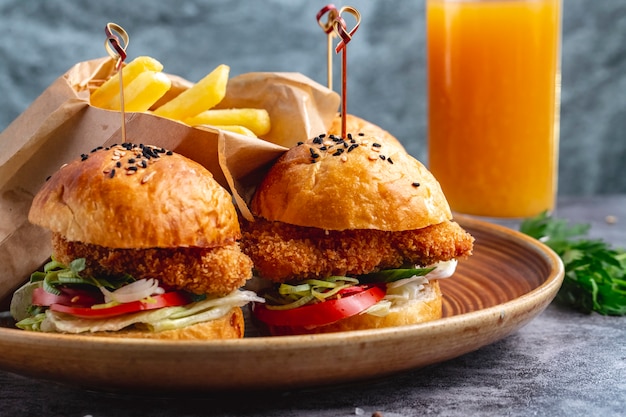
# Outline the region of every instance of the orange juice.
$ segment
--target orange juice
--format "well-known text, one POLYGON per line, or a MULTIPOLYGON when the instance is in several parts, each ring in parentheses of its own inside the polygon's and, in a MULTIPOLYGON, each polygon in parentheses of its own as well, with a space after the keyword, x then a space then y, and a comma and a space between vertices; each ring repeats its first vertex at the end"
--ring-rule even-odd
POLYGON ((560 40, 561 0, 427 0, 427 26, 429 98, 429 167, 440 183, 454 212, 493 217, 528 217, 554 208, 557 182, 560 75, 560 40))

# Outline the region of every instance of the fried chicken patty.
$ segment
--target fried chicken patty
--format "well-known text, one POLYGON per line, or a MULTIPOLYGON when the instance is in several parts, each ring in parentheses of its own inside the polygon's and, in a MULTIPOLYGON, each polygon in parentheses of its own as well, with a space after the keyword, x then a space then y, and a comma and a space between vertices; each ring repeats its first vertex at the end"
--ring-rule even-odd
POLYGON ((76 258, 85 258, 87 267, 84 274, 96 276, 105 276, 129 274, 136 279, 155 278, 165 285, 199 294, 211 294, 224 295, 242 287, 252 274, 252 261, 241 252, 237 243, 215 248, 182 247, 178 248, 119 249, 84 243, 67 241, 59 233, 54 233, 52 239, 54 258, 60 262, 67 264, 76 258))
POLYGON ((323 277, 334 275, 359 275, 384 269, 395 268, 408 264, 425 266, 441 261, 468 257, 472 252, 474 238, 456 223, 449 221, 415 230, 395 232, 365 229, 337 231, 319 229, 257 219, 253 222, 243 222, 242 227, 243 236, 241 242, 242 249, 253 261, 257 274, 264 278, 276 282, 283 282, 292 279, 323 277))

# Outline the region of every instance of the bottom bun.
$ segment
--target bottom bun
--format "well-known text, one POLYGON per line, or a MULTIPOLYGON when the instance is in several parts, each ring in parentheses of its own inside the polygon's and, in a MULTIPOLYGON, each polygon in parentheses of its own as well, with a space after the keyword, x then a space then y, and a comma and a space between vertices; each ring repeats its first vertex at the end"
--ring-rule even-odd
POLYGON ((245 328, 243 313, 241 307, 234 307, 226 314, 218 319, 195 324, 178 329, 167 330, 159 332, 153 332, 136 328, 126 329, 114 332, 100 332, 90 333, 90 335, 98 336, 128 338, 158 339, 161 340, 203 340, 226 339, 234 339, 243 337, 245 328))
POLYGON ((376 329, 380 328, 401 326, 422 323, 442 318, 443 306, 442 295, 438 280, 434 280, 429 282, 420 293, 420 298, 409 301, 406 305, 401 308, 394 310, 385 316, 380 317, 369 314, 360 314, 343 319, 337 322, 326 325, 313 328, 301 328, 268 326, 269 332, 274 335, 316 334, 357 330, 376 329))

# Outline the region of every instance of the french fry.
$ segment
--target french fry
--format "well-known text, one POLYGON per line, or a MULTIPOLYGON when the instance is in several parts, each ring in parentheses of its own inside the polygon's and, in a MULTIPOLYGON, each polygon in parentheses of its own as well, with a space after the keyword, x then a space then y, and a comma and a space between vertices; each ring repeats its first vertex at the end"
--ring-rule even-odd
POLYGON ((217 104, 224 98, 229 75, 230 67, 226 65, 221 64, 190 88, 155 110, 153 114, 163 117, 180 120, 181 121, 198 114, 213 107, 217 104))
MULTIPOLYGON (((136 78, 142 73, 146 71, 152 71, 159 72, 163 70, 163 65, 158 61, 153 58, 146 56, 139 56, 123 67, 122 71, 124 90, 136 78)), ((120 87, 119 86, 119 74, 116 73, 95 90, 91 93, 90 100, 91 105, 98 107, 103 107, 112 100, 115 96, 119 96, 120 87)))
POLYGON ((243 126, 233 125, 216 125, 212 126, 214 127, 221 130, 225 130, 241 134, 247 136, 252 137, 256 137, 255 133, 249 129, 243 126))
MULTIPOLYGON (((145 71, 132 81, 124 90, 124 103, 125 111, 134 112, 142 112, 146 111, 166 93, 171 86, 171 80, 164 74, 160 72, 149 71, 145 71)), ((106 104, 103 108, 111 110, 121 110, 120 96, 117 93, 110 102, 106 104)))
POLYGON ((195 116, 184 120, 185 123, 191 126, 204 124, 209 125, 219 125, 226 126, 233 125, 242 126, 253 132, 255 136, 261 136, 267 134, 270 130, 271 126, 269 113, 265 109, 245 108, 235 108, 231 109, 219 109, 207 110, 195 116))

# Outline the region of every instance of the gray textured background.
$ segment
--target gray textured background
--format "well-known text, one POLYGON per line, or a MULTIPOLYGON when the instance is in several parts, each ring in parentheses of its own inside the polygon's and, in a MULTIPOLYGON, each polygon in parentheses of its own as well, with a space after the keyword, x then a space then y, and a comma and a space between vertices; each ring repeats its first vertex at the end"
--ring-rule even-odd
MULTIPOLYGON (((139 55, 151 55, 163 63, 166 71, 196 81, 221 62, 230 65, 232 75, 254 71, 298 71, 321 83, 326 84, 326 38, 315 20, 316 12, 329 1, 260 0, 256 1, 232 0, 123 1, 33 0, 0 0, 0 131, 19 114, 55 79, 75 63, 105 55, 103 28, 109 20, 119 24, 130 32, 129 59, 139 55)), ((563 31, 561 131, 559 192, 563 195, 626 193, 626 3, 622 0, 564 0, 563 31)), ((426 162, 426 88, 424 0, 379 1, 353 0, 334 4, 355 6, 362 13, 363 22, 349 48, 348 110, 385 128, 402 140, 410 153, 426 162)), ((335 66, 339 78, 339 60, 337 56, 335 66)))

